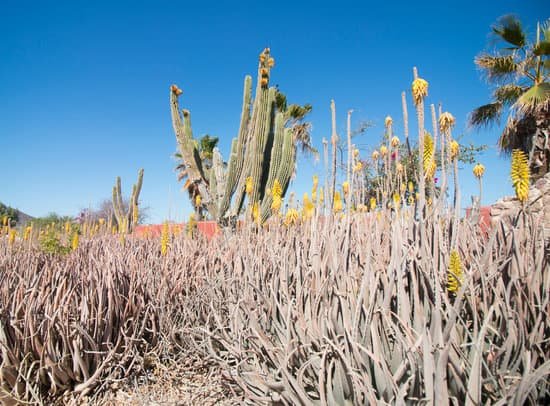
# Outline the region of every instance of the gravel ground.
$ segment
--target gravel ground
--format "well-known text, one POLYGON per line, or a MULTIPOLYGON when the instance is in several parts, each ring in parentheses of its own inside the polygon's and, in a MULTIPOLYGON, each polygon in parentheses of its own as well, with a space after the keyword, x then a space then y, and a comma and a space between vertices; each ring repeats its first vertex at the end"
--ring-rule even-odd
POLYGON ((232 392, 224 382, 218 367, 206 363, 200 358, 175 361, 168 365, 155 364, 146 374, 139 377, 117 382, 112 382, 100 389, 100 393, 88 398, 78 400, 65 398, 63 404, 70 405, 88 406, 97 405, 120 405, 124 406, 143 405, 183 406, 192 405, 208 406, 213 405, 225 406, 242 404, 242 398, 232 392))

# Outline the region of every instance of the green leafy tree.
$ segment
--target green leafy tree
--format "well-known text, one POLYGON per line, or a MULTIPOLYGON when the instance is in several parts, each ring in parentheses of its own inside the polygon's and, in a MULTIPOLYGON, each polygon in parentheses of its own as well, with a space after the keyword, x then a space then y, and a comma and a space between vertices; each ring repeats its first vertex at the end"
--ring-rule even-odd
POLYGON ((492 35, 499 46, 493 53, 483 52, 475 58, 475 63, 482 71, 487 81, 493 90, 491 102, 475 109, 470 115, 470 125, 474 127, 485 127, 499 122, 504 114, 508 115, 506 124, 498 142, 502 151, 509 153, 514 149, 520 149, 529 154, 531 174, 534 180, 550 171, 550 143, 549 139, 550 117, 550 85, 549 81, 550 69, 550 20, 542 24, 538 24, 534 40, 530 41, 519 20, 510 14, 499 19, 492 27, 492 35))
POLYGON ((6 215, 10 222, 11 227, 12 226, 16 225, 19 219, 19 215, 18 210, 15 209, 4 204, 0 202, 0 219, 2 219, 6 215))

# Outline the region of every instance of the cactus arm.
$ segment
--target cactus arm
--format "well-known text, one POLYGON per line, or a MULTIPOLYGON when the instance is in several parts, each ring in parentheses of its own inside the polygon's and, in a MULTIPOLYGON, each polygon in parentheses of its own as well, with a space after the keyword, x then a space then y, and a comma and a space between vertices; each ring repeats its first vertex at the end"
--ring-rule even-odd
POLYGON ((251 93, 252 85, 252 77, 247 75, 244 80, 243 99, 241 118, 238 136, 232 143, 231 153, 227 173, 223 197, 219 205, 218 218, 219 221, 223 217, 229 208, 231 200, 242 174, 245 161, 245 153, 248 135, 248 131, 250 122, 251 93))
MULTIPOLYGON (((281 112, 277 112, 275 119, 275 131, 273 145, 271 151, 270 163, 266 185, 266 190, 271 190, 281 165, 285 131, 284 126, 284 114, 281 112)), ((268 193, 263 196, 261 207, 261 221, 264 222, 271 214, 271 206, 273 199, 272 194, 268 193)))

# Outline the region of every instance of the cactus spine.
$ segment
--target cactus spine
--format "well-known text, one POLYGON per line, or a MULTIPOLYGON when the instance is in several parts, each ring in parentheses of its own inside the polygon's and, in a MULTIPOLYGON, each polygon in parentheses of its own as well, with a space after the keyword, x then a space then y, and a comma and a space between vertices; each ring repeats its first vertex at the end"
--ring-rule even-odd
POLYGON ((189 186, 197 189, 193 193, 201 195, 202 201, 211 216, 221 223, 237 218, 243 211, 245 198, 251 207, 256 207, 256 214, 263 223, 271 214, 272 195, 266 191, 271 190, 276 179, 280 183, 284 196, 294 170, 296 155, 296 147, 293 131, 285 126, 291 119, 282 111, 277 111, 276 100, 278 93, 277 89, 269 86, 270 71, 274 62, 267 47, 259 56, 258 77, 254 101, 252 103, 252 80, 250 76, 245 77, 241 118, 238 136, 232 140, 231 150, 228 165, 225 165, 218 149, 214 151, 212 168, 208 170, 202 167, 199 154, 192 137, 189 113, 185 109, 182 118, 179 113, 178 97, 183 92, 173 84, 171 89, 172 120, 180 152, 185 162, 189 186), (247 178, 249 182, 249 194, 246 193, 247 178))
POLYGON ((113 209, 119 232, 124 233, 131 232, 133 228, 137 223, 138 219, 137 213, 139 200, 139 195, 141 190, 144 170, 140 169, 138 173, 138 178, 136 184, 133 185, 132 192, 127 210, 124 207, 121 189, 121 178, 117 176, 115 185, 113 186, 112 197, 113 209))

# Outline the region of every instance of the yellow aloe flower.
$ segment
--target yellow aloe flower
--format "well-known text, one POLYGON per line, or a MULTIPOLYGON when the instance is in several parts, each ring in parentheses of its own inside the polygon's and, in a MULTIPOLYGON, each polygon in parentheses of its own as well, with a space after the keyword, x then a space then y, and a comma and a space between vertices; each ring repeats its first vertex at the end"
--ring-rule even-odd
POLYGON ((68 221, 66 221, 64 227, 66 235, 67 234, 69 234, 71 229, 71 223, 68 221))
POLYGON ((360 161, 356 163, 353 168, 353 172, 355 173, 359 172, 363 169, 363 165, 360 161))
POLYGON ((103 218, 99 218, 99 219, 98 221, 100 226, 103 226, 105 223, 105 219, 103 218))
POLYGON ((518 200, 524 203, 528 200, 529 192, 529 184, 530 172, 527 155, 522 150, 518 149, 514 149, 512 152, 511 177, 512 181, 518 200))
POLYGON ((343 207, 341 196, 339 192, 337 190, 334 194, 334 205, 333 209, 334 213, 338 213, 342 211, 343 207))
POLYGON ((406 187, 405 183, 402 183, 400 186, 400 191, 402 194, 406 192, 407 186, 406 187))
POLYGON ((319 180, 317 175, 314 175, 312 179, 313 179, 313 188, 317 188, 318 186, 318 182, 319 180))
POLYGON ((313 203, 309 198, 308 194, 304 192, 303 199, 303 216, 305 219, 309 219, 313 217, 315 209, 315 207, 313 203))
POLYGON ((393 198, 394 204, 396 209, 399 209, 401 204, 401 197, 399 193, 395 193, 393 194, 393 198))
POLYGON ((359 151, 358 149, 354 149, 353 152, 353 156, 356 160, 359 156, 359 151))
POLYGON ((163 226, 161 234, 161 255, 165 256, 167 254, 169 242, 169 225, 167 221, 163 222, 163 226))
POLYGON ((387 116, 385 119, 384 123, 386 128, 387 128, 392 125, 393 121, 392 117, 391 116, 387 116))
POLYGON ((299 220, 299 214, 297 210, 296 209, 290 208, 286 213, 284 223, 287 226, 295 224, 297 224, 299 220))
POLYGON ((455 125, 455 119, 452 115, 452 114, 448 112, 443 112, 439 118, 439 126, 441 133, 445 133, 455 125))
POLYGON ((450 254, 449 266, 448 275, 448 291, 451 293, 456 294, 460 287, 462 283, 463 277, 463 272, 461 260, 459 255, 457 251, 453 250, 450 254))
POLYGON ((473 169, 473 173, 476 178, 480 179, 483 177, 485 170, 485 166, 479 163, 475 165, 473 169))
POLYGON ((390 142, 392 147, 395 148, 397 148, 400 144, 400 140, 397 136, 393 136, 390 142))
POLYGON ((450 144, 451 159, 453 160, 457 158, 459 154, 459 145, 457 141, 453 140, 452 140, 450 144))
POLYGON ((275 179, 271 192, 273 197, 277 196, 282 197, 282 188, 280 183, 278 179, 275 179))
POLYGON ((350 186, 348 181, 344 181, 342 184, 342 188, 344 196, 347 196, 349 193, 349 188, 350 186))
POLYGON ((8 221, 9 219, 7 215, 4 215, 2 218, 2 225, 5 227, 9 226, 8 225, 8 221))
POLYGON ((252 193, 253 189, 253 180, 251 176, 249 176, 246 178, 245 185, 245 191, 247 195, 250 195, 252 193))
POLYGON ((423 162, 423 166, 425 173, 425 178, 431 179, 434 177, 436 169, 434 143, 432 138, 430 134, 426 133, 424 137, 424 149, 423 162))
POLYGON ((77 249, 79 245, 79 236, 78 232, 75 232, 73 235, 71 242, 71 248, 73 251, 77 249))
POLYGON ((413 193, 414 191, 414 185, 412 181, 409 181, 408 184, 408 189, 409 193, 413 193))
POLYGON ((274 215, 278 215, 281 207, 282 205, 282 199, 279 195, 275 195, 274 194, 273 199, 271 206, 272 212, 274 215))
POLYGON ((422 78, 418 78, 413 81, 412 86, 412 92, 414 104, 417 105, 428 95, 428 82, 422 78))
POLYGON ((202 202, 202 199, 200 194, 197 194, 195 198, 195 205, 196 207, 200 207, 202 202))
POLYGON ((10 246, 14 244, 17 234, 17 230, 15 229, 10 229, 8 238, 8 242, 10 246))
POLYGON ((372 154, 372 158, 374 161, 378 160, 380 154, 379 153, 376 149, 375 152, 374 150, 372 154))
POLYGON ((385 157, 387 154, 388 150, 386 146, 384 145, 383 144, 380 148, 380 153, 382 157, 385 157))
POLYGON ((369 202, 370 206, 370 210, 373 211, 376 209, 377 205, 376 199, 375 197, 371 197, 369 202))
POLYGON ((252 217, 254 222, 258 224, 260 223, 260 207, 258 202, 255 202, 252 206, 252 217))
POLYGON ((26 242, 29 239, 32 233, 32 226, 27 226, 24 231, 24 235, 23 238, 26 242))

